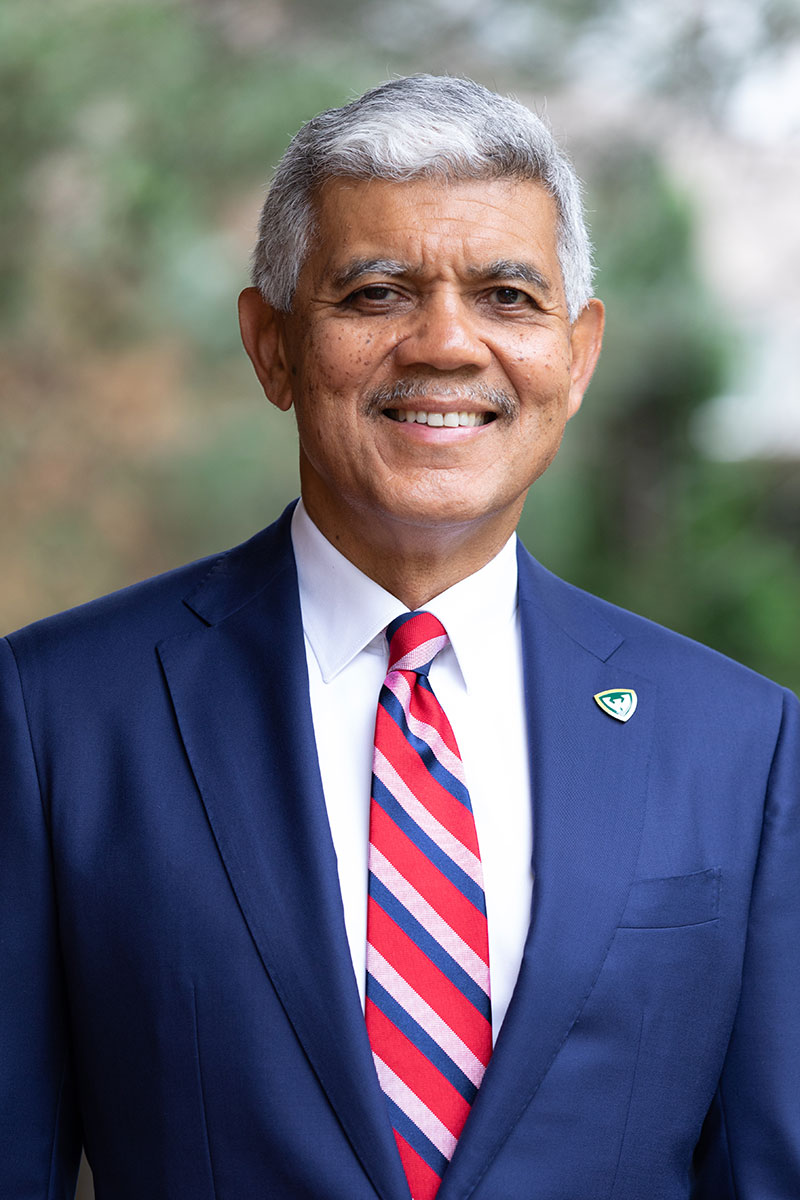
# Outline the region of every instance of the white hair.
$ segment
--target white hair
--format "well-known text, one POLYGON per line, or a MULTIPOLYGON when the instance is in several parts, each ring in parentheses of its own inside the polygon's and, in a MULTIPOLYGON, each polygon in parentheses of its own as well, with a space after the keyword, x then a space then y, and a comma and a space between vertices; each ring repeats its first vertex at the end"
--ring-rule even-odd
POLYGON ((263 205, 252 263, 252 282, 275 309, 290 312, 299 274, 315 233, 315 195, 328 179, 339 177, 403 181, 430 177, 450 181, 506 178, 539 182, 553 198, 558 213, 557 248, 570 322, 575 320, 590 298, 593 272, 591 246, 583 214, 581 182, 544 122, 516 100, 498 95, 468 79, 419 74, 385 82, 343 107, 325 111, 303 125, 291 141, 277 167, 263 205))

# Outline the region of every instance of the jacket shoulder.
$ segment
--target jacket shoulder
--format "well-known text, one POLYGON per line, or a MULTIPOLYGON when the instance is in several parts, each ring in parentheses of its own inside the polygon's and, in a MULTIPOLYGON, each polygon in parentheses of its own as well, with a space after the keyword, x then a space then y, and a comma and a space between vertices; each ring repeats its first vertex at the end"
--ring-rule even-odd
POLYGON ((692 688, 705 695, 724 690, 728 696, 751 704, 762 702, 780 707, 788 692, 777 683, 716 650, 687 636, 575 586, 550 572, 521 548, 520 557, 520 582, 538 604, 545 608, 569 635, 610 663, 639 671, 664 687, 679 692, 692 688))

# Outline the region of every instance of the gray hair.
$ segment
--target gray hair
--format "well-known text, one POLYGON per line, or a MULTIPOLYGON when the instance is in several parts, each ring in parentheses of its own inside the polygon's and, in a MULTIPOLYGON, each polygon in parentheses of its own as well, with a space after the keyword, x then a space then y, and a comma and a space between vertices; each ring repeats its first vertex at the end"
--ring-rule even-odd
POLYGON ((388 81, 341 108, 326 110, 302 126, 280 160, 264 201, 252 263, 252 282, 275 309, 290 311, 300 271, 315 233, 314 197, 328 178, 379 179, 399 181, 433 177, 447 181, 507 178, 538 181, 554 199, 558 214, 557 247, 570 322, 575 320, 592 293, 592 250, 583 214, 581 184, 572 166, 543 121, 516 100, 493 93, 472 80, 421 74, 388 81))

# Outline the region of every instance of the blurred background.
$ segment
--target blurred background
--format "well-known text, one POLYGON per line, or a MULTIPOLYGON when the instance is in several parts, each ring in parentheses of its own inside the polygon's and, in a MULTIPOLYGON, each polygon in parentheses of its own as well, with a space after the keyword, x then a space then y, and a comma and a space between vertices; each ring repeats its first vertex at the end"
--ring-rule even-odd
POLYGON ((393 0, 5 0, 0 8, 0 117, 4 167, 0 189, 0 632, 245 538, 272 519, 298 490, 293 424, 266 404, 238 341, 235 311, 269 171, 301 121, 393 74, 422 70, 467 74, 500 91, 511 91, 548 118, 583 175, 598 264, 597 292, 609 306, 607 342, 600 369, 554 467, 531 491, 521 530, 526 544, 547 566, 582 586, 699 639, 800 690, 800 14, 796 0, 393 0))

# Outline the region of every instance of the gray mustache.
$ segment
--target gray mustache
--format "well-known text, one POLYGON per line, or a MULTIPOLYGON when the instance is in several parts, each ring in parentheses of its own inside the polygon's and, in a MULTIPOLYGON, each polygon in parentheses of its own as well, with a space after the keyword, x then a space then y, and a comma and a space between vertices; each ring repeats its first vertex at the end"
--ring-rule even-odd
POLYGON ((371 392, 367 399, 367 415, 374 415, 388 408, 402 407, 402 401, 450 398, 456 398, 459 402, 459 411, 470 411, 487 407, 506 417, 515 417, 518 410, 518 400, 504 389, 492 387, 482 383, 466 384, 446 384, 424 379, 398 381, 393 384, 382 385, 371 392))

